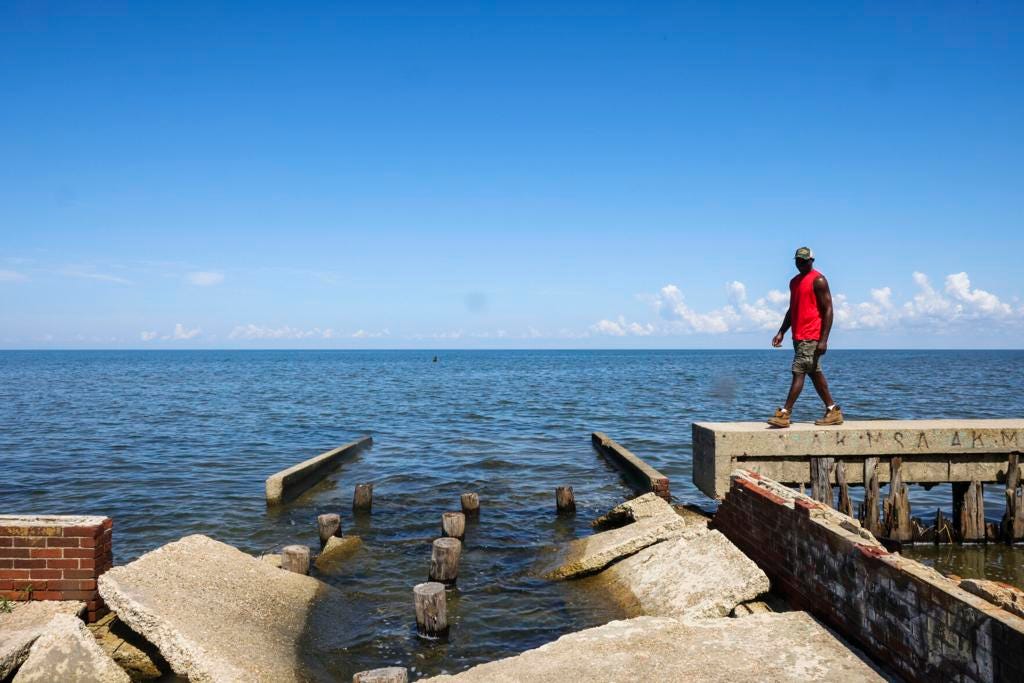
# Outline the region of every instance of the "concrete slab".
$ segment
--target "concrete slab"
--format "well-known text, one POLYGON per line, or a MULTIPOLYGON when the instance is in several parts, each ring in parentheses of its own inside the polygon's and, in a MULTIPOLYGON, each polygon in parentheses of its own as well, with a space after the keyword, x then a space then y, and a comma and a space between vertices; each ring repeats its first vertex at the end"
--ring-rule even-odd
POLYGON ((313 562, 316 569, 326 574, 330 574, 339 571, 341 567, 362 545, 361 537, 355 535, 340 537, 330 537, 326 545, 313 562))
POLYGON ((268 477, 265 483, 265 493, 268 506, 277 506, 292 499, 321 480, 339 465, 343 459, 355 454, 364 448, 372 445, 372 437, 366 436, 304 461, 268 477))
POLYGON ((886 680, 839 639, 804 612, 791 612, 783 614, 761 614, 739 619, 710 619, 692 623, 664 617, 637 617, 574 633, 520 655, 474 667, 459 674, 425 679, 435 683, 564 683, 571 680, 592 683, 619 683, 623 681, 692 681, 734 683, 741 681, 831 681, 858 682, 886 680))
POLYGON ((903 457, 902 476, 907 483, 935 483, 976 479, 983 482, 1003 481, 1009 452, 1024 449, 1024 419, 987 419, 983 420, 904 420, 848 421, 839 426, 821 427, 808 423, 796 423, 788 429, 775 429, 762 422, 693 423, 693 481, 707 496, 721 498, 728 491, 730 473, 739 467, 788 485, 809 481, 809 457, 819 456, 839 458, 847 462, 847 478, 850 483, 863 483, 863 468, 857 465, 867 457, 880 457, 879 473, 882 483, 889 481, 889 458, 894 455, 903 457))
POLYGON ((648 493, 627 501, 613 508, 607 513, 599 517, 591 523, 594 528, 603 530, 620 527, 639 520, 669 514, 675 514, 673 507, 663 499, 653 493, 648 493))
POLYGON ((592 432, 592 444, 596 450, 610 460, 627 474, 627 478, 635 482, 637 490, 641 492, 652 492, 667 500, 671 499, 669 478, 602 432, 592 432))
POLYGON ((677 538, 653 545, 611 566, 596 576, 597 582, 630 616, 661 616, 691 619, 725 617, 740 603, 754 600, 769 589, 769 580, 763 571, 719 532, 712 531, 692 539, 677 538))
POLYGON ((31 601, 13 603, 11 613, 0 612, 0 681, 4 680, 24 662, 33 643, 43 632, 47 624, 59 613, 77 617, 84 614, 86 606, 84 602, 70 601, 31 601))
POLYGON ((98 645, 90 632, 79 618, 65 614, 57 614, 46 626, 44 632, 33 644, 28 657, 14 676, 12 683, 52 683, 56 681, 63 683, 130 683, 130 678, 98 645))
POLYGON ((673 514, 644 519, 626 526, 574 540, 562 547, 541 572, 544 577, 552 580, 573 578, 597 572, 615 561, 633 554, 653 544, 673 538, 681 537, 692 538, 708 532, 706 525, 694 524, 692 520, 673 514))
POLYGON ((174 671, 193 682, 312 681, 333 680, 322 663, 331 653, 339 651, 346 644, 330 640, 349 636, 361 627, 352 621, 341 593, 312 577, 284 571, 225 544, 197 534, 171 543, 144 555, 127 565, 114 568, 100 577, 99 590, 104 600, 130 628, 155 645, 174 671))

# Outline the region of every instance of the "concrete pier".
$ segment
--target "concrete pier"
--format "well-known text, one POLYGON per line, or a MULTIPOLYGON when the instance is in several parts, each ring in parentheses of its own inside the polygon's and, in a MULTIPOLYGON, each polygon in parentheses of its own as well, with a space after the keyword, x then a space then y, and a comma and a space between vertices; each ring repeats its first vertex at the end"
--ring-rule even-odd
POLYGON ((669 478, 640 458, 601 432, 592 432, 592 444, 595 449, 626 473, 627 477, 637 484, 636 488, 639 493, 653 492, 665 500, 670 500, 669 478))
MULTIPOLYGON (((889 482, 889 457, 902 457, 902 480, 906 483, 939 483, 977 480, 982 483, 1005 481, 1008 453, 1024 449, 1024 419, 953 420, 905 420, 849 421, 839 426, 821 427, 808 423, 797 423, 786 429, 775 429, 759 422, 715 423, 693 423, 693 482, 709 497, 720 498, 729 490, 731 472, 740 467, 790 486, 810 481, 809 459, 816 457, 833 457, 848 463, 862 463, 866 457, 879 457, 879 480, 889 482)), ((846 470, 848 484, 863 484, 863 467, 852 466, 846 470)))
POLYGON ((345 457, 353 455, 365 447, 372 445, 372 437, 367 436, 316 456, 276 473, 266 480, 265 487, 267 506, 279 505, 295 497, 320 481, 331 471, 336 468, 345 457))

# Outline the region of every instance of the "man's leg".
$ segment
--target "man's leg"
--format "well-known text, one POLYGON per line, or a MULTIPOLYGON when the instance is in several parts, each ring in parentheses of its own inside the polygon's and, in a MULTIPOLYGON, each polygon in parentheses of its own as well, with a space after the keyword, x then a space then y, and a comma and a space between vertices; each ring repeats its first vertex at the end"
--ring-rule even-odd
POLYGON ((787 412, 792 413, 793 407, 803 388, 805 380, 805 373, 793 371, 792 374, 792 381, 791 386, 784 408, 787 412))
POLYGON ((834 405, 834 401, 830 392, 826 377, 822 371, 818 370, 811 374, 811 378, 814 386, 819 396, 824 403, 826 408, 834 405))

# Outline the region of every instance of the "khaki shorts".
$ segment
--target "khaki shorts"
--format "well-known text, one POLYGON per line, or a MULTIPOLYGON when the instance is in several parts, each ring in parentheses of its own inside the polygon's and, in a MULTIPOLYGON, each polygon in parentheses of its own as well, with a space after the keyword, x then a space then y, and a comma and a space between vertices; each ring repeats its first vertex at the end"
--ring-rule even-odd
POLYGON ((822 371, 820 357, 817 353, 817 348, 818 342, 815 340, 794 340, 794 358, 791 369, 795 373, 812 373, 822 371))

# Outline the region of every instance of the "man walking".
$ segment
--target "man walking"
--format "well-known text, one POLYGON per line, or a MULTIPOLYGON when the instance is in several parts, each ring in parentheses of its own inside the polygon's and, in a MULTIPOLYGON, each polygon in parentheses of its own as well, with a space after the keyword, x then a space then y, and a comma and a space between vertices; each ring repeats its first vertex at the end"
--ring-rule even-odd
POLYGON ((815 421, 815 425, 838 425, 844 423, 840 407, 834 403, 824 374, 821 367, 821 357, 827 353, 829 336, 833 320, 832 300, 827 280, 821 273, 813 268, 814 257, 810 247, 800 247, 795 254, 795 263, 799 273, 790 281, 790 304, 780 328, 772 341, 773 347, 780 347, 786 331, 792 327, 792 336, 795 353, 792 365, 792 384, 784 407, 778 408, 768 424, 778 428, 790 427, 792 409, 803 388, 806 374, 810 374, 814 387, 825 405, 824 417, 815 421))

